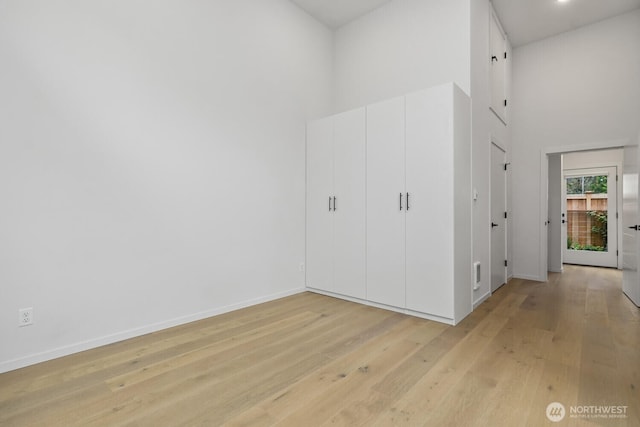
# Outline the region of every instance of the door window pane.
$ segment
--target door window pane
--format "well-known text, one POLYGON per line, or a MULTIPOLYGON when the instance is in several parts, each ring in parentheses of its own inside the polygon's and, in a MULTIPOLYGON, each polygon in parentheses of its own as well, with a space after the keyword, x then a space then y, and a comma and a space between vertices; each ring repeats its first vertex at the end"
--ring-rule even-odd
POLYGON ((608 250, 607 233, 608 218, 607 175, 599 175, 595 176, 566 177, 567 199, 567 249, 578 250, 601 251, 605 252, 608 250))

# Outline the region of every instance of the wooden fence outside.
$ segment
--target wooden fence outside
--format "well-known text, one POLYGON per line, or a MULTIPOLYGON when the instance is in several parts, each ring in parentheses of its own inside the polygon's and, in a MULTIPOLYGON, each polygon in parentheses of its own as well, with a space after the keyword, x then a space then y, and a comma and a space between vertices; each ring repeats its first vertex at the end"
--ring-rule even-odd
POLYGON ((589 193, 577 195, 567 195, 567 227, 568 245, 575 244, 607 247, 607 240, 600 233, 591 231, 594 226, 598 227, 602 225, 594 218, 587 213, 593 211, 606 214, 608 205, 608 199, 606 194, 594 194, 589 193))

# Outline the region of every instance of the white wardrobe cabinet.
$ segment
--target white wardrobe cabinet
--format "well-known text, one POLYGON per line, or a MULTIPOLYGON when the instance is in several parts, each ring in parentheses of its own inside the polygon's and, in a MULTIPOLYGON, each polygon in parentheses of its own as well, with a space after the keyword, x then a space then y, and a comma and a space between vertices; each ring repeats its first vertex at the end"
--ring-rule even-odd
POLYGON ((365 110, 362 108, 308 123, 307 132, 307 239, 306 243, 307 259, 307 287, 350 297, 365 298, 365 110))
POLYGON ((310 123, 308 128, 307 287, 350 297, 354 300, 455 325, 472 311, 471 212, 471 166, 470 99, 454 84, 450 83, 367 106, 365 119, 363 109, 357 115, 366 121, 366 133, 357 138, 355 112, 348 120, 345 114, 310 123), (337 193, 337 211, 328 211, 328 200, 337 193), (342 199, 354 201, 343 205, 352 216, 340 218, 342 199), (333 270, 333 280, 315 269, 320 267, 333 270), (347 277, 358 284, 354 288, 338 279, 347 277), (322 139, 334 142, 321 144, 323 149, 315 147, 322 139), (326 183, 332 177, 333 187, 326 183), (333 167, 326 166, 333 158, 333 167), (333 241, 326 238, 331 232, 333 241))

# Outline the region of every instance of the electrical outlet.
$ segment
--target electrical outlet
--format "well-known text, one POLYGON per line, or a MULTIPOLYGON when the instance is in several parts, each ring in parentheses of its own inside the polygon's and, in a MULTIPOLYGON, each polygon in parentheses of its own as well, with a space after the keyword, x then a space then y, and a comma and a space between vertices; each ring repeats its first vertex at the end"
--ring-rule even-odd
POLYGON ((19 324, 17 324, 21 327, 31 325, 33 324, 33 308, 32 307, 28 308, 19 309, 19 324))
POLYGON ((305 265, 304 263, 300 263, 299 266, 299 270, 300 272, 304 272, 305 270, 305 265))

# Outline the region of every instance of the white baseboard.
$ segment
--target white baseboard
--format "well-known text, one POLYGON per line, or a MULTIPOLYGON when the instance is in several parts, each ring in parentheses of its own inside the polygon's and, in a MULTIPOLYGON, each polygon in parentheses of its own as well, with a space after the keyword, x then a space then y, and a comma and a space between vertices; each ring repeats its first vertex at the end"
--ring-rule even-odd
POLYGON ((360 304, 387 310, 425 319, 435 321, 449 325, 454 326, 456 325, 455 319, 419 312, 404 308, 402 308, 353 297, 309 287, 305 290, 315 293, 323 295, 341 299, 360 304))
POLYGON ((540 277, 527 275, 518 274, 514 274, 513 277, 513 278, 540 282, 545 282, 540 277))
POLYGON ((479 298, 473 303, 473 308, 474 310, 487 299, 491 296, 491 292, 489 291, 483 295, 479 298))
POLYGON ((106 345, 184 324, 204 319, 262 303, 304 292, 308 289, 301 287, 278 293, 264 296, 221 307, 168 320, 149 325, 115 333, 97 338, 71 344, 42 352, 11 360, 0 362, 0 373, 11 371, 39 363, 106 345))

